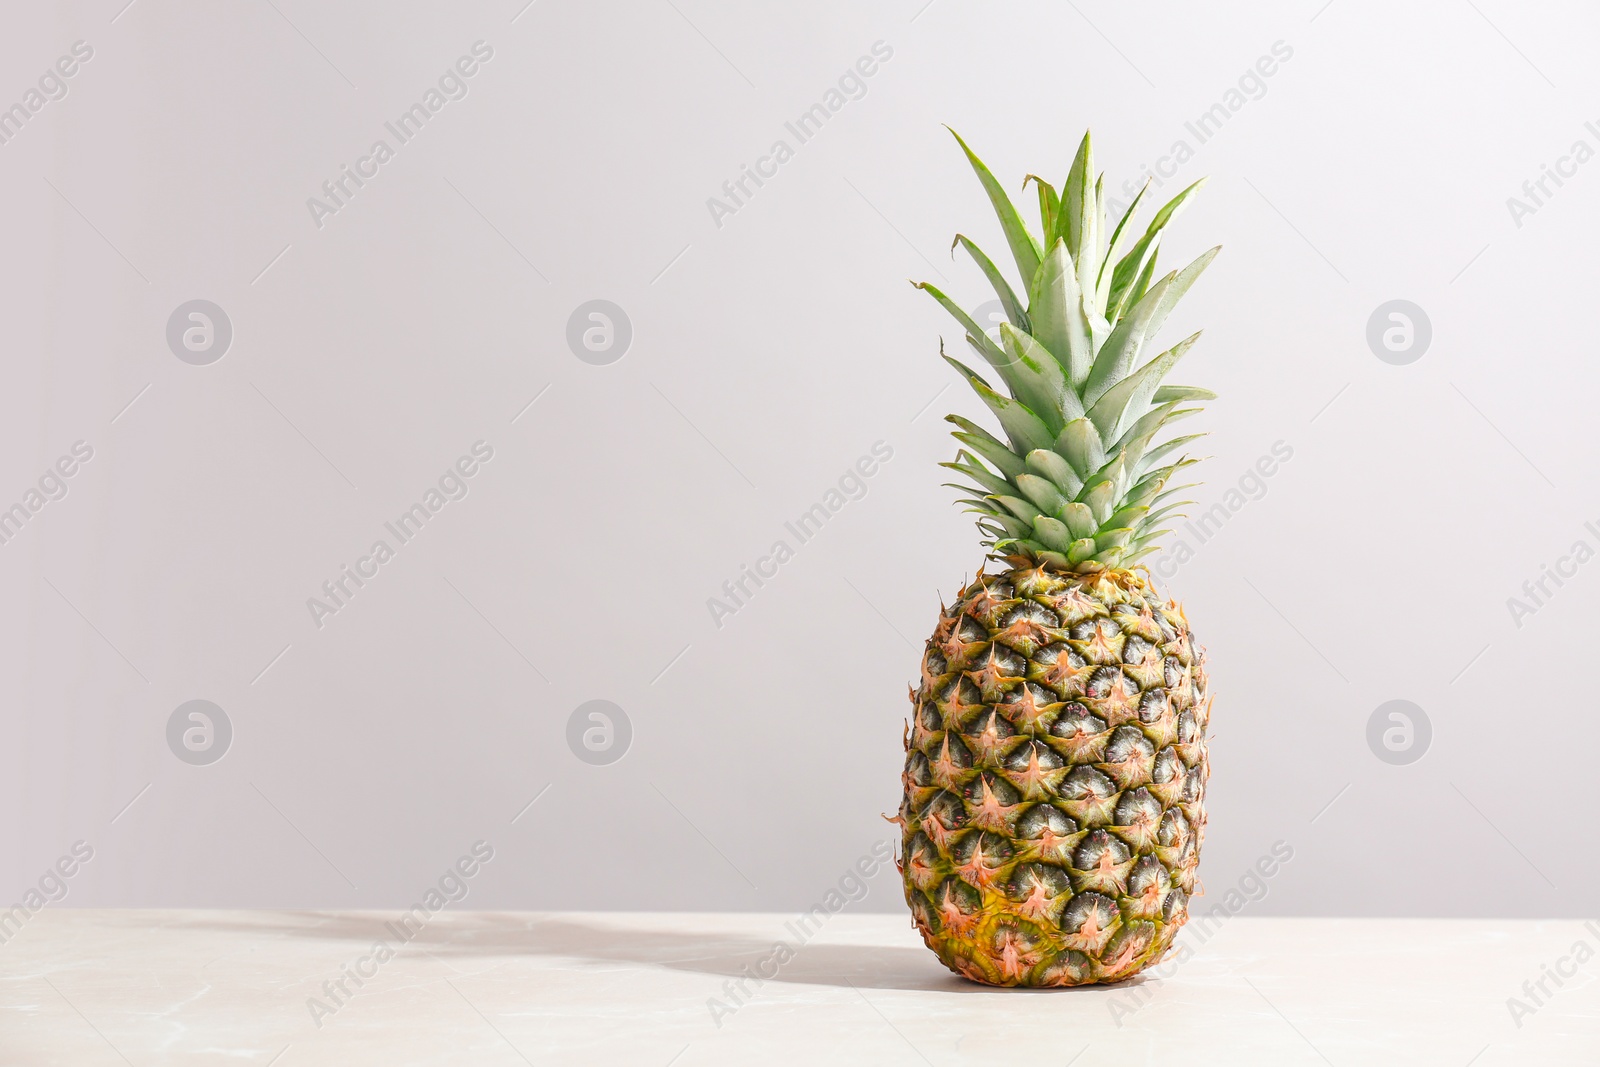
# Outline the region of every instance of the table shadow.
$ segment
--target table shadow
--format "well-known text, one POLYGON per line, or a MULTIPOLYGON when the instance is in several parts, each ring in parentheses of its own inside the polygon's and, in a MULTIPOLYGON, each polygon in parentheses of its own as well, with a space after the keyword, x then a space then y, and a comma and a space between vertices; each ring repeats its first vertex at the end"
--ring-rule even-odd
MULTIPOLYGON (((498 912, 464 912, 422 925, 407 943, 409 948, 429 953, 442 960, 516 956, 547 956, 607 963, 652 966, 736 979, 773 969, 756 965, 773 957, 778 935, 793 948, 800 939, 785 930, 769 939, 735 932, 702 933, 646 926, 649 917, 630 917, 626 929, 591 923, 570 915, 534 915, 498 912)), ((1043 995, 1075 991, 1056 989, 1008 989, 978 985, 947 971, 924 946, 853 945, 807 941, 767 980, 788 984, 945 992, 955 994, 1043 995)), ((249 923, 223 913, 183 920, 180 926, 270 936, 340 940, 364 947, 381 938, 393 945, 398 936, 384 924, 395 920, 393 912, 343 913, 270 912, 249 923)), ((1105 990, 1109 987, 1079 987, 1077 991, 1105 990)))

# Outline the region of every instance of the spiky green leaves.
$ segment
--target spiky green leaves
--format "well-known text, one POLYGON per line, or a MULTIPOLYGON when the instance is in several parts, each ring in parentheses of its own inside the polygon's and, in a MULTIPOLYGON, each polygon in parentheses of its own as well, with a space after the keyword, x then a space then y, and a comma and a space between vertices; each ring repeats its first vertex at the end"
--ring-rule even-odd
POLYGON ((1017 210, 993 175, 953 129, 951 130, 982 184, 998 217, 1021 276, 1029 280, 1037 270, 1042 253, 1038 242, 1027 230, 1017 210))
POLYGON ((968 343, 998 375, 1004 394, 965 364, 946 356, 1001 423, 1006 442, 960 416, 948 416, 964 449, 948 467, 968 479, 960 488, 996 554, 1029 556, 1065 569, 1088 571, 1127 565, 1156 548, 1157 523, 1178 513, 1166 480, 1193 459, 1162 463, 1200 434, 1154 443, 1165 426, 1199 409, 1180 405, 1215 398, 1208 390, 1160 383, 1200 336, 1196 334, 1151 357, 1154 340, 1176 305, 1215 256, 1214 248, 1181 270, 1155 280, 1155 263, 1162 232, 1203 183, 1198 181, 1163 206, 1137 241, 1129 224, 1148 186, 1107 237, 1103 179, 1095 174, 1091 141, 1086 133, 1060 192, 1034 174, 1027 179, 1037 186, 1041 236, 1036 238, 994 176, 960 137, 956 137, 991 201, 1020 275, 1027 307, 1003 272, 966 236, 955 237, 989 281, 1007 316, 996 337, 987 334, 973 318, 936 287, 916 282, 957 319, 968 343))

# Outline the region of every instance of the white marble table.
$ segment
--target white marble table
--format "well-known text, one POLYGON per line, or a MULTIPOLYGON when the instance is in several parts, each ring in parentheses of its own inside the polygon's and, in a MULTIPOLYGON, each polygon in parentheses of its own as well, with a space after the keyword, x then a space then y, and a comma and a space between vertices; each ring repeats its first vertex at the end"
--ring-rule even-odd
POLYGON ((1000 992, 965 983, 940 968, 901 915, 833 915, 768 982, 735 984, 781 940, 796 943, 787 915, 582 914, 439 912, 404 944, 386 924, 396 913, 44 910, 0 948, 0 1065, 186 1065, 610 1065, 906 1065, 1013 1064, 1090 1067, 1144 1063, 1309 1065, 1436 1064, 1453 1066, 1600 1064, 1600 959, 1568 957, 1579 940, 1600 949, 1600 936, 1580 922, 1232 919, 1163 976, 1109 989, 1000 992), (1573 973, 1534 1004, 1522 987, 1556 965, 1573 973), (369 954, 380 937, 400 950, 384 962, 369 954), (1532 1009, 1515 1020, 1506 1002, 1515 995, 1532 1009))

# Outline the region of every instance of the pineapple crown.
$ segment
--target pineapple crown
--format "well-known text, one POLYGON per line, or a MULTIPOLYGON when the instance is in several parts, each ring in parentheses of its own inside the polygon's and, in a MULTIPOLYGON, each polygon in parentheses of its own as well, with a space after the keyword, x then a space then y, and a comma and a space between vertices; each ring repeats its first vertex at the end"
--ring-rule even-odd
POLYGON ((950 312, 965 330, 967 343, 995 370, 1005 393, 957 359, 941 354, 967 380, 1000 422, 1006 442, 959 414, 946 416, 962 446, 955 461, 942 464, 976 484, 946 483, 963 492, 993 557, 1047 564, 1063 571, 1091 572, 1129 566, 1156 549, 1162 520, 1179 517, 1186 502, 1170 499, 1196 483, 1168 488, 1170 477, 1198 459, 1165 460, 1202 433, 1153 443, 1166 425, 1201 410, 1191 403, 1216 398, 1208 389, 1162 384, 1162 379, 1196 342, 1199 332, 1152 356, 1145 355, 1174 306, 1221 249, 1213 247, 1184 268, 1153 281, 1160 236, 1205 180, 1190 185, 1159 210, 1137 241, 1129 224, 1149 187, 1148 181, 1107 238, 1103 177, 1094 174, 1090 135, 1085 133, 1062 191, 1031 173, 1023 182, 1036 184, 1043 242, 1035 237, 994 176, 956 133, 957 140, 989 196, 1026 289, 1026 307, 993 261, 960 233, 951 245, 964 247, 993 287, 1005 314, 998 343, 965 311, 932 284, 915 282, 950 312))

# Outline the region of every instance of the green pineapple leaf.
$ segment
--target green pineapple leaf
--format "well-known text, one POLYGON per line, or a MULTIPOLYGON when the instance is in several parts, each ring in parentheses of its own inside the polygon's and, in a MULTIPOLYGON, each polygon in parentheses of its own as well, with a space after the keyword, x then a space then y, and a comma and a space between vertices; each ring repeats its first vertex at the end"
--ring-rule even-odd
POLYGON ((1064 240, 1058 239, 1034 276, 1030 290, 1029 314, 1034 326, 1033 337, 1059 361, 1073 387, 1078 388, 1087 377, 1094 360, 1091 335, 1073 265, 1064 240))
POLYGON ((1067 381, 1063 368, 1056 358, 1030 335, 1003 323, 1000 330, 1003 345, 1008 355, 1032 374, 1040 391, 1039 401, 1048 406, 1052 413, 1059 417, 1059 425, 1085 414, 1080 397, 1067 381))
POLYGON ((1101 437, 1088 417, 1069 422, 1059 433, 1053 443, 1055 450, 1068 460, 1083 480, 1090 478, 1104 466, 1106 458, 1101 437))
POLYGON ((1031 329, 1028 315, 1008 281, 985 253, 963 235, 957 234, 952 245, 952 253, 957 244, 964 248, 978 265, 992 286, 1011 324, 1019 329, 1026 331, 1031 329))
POLYGON ((1173 401, 1208 401, 1217 399, 1217 394, 1210 390, 1198 387, 1178 385, 1164 385, 1157 390, 1152 400, 1154 404, 1161 405, 1173 401))
POLYGON ((1025 190, 1029 180, 1037 184, 1041 222, 1041 233, 1048 236, 1054 232, 1060 208, 1060 199, 1054 187, 1036 175, 1030 174, 1025 177, 1023 185, 1025 190))
POLYGON ((1087 131, 1079 145, 1062 192, 1060 213, 1055 231, 1050 235, 1049 244, 1060 238, 1065 240, 1075 262, 1085 258, 1085 253, 1092 253, 1091 241, 1093 233, 1095 207, 1092 138, 1087 131))
POLYGON ((1003 493, 1011 491, 1011 485, 1006 479, 996 476, 972 460, 969 453, 963 452, 957 454, 966 458, 966 462, 958 461, 941 463, 940 466, 956 471, 978 482, 983 488, 980 494, 987 493, 1003 493))
POLYGON ((961 428, 959 432, 953 430, 952 435, 991 463, 1008 478, 1023 472, 1025 468, 1022 458, 984 428, 962 416, 951 414, 945 420, 961 428))
POLYGON ((1051 447, 1053 438, 1045 424, 1021 402, 998 393, 973 374, 968 379, 974 389, 995 414, 1012 443, 1014 452, 1023 455, 1035 448, 1051 447))
POLYGON ((1016 517, 1026 523, 1031 524, 1033 519, 1042 513, 1028 501, 1009 495, 997 495, 995 499, 1016 517))
POLYGON ((1114 273, 1114 264, 1120 253, 1124 234, 1130 232, 1127 228, 1133 219, 1144 196, 1151 186, 1153 179, 1147 179, 1114 229, 1105 254, 1100 266, 1097 281, 1097 303, 1103 313, 1107 313, 1107 302, 1114 273))
POLYGON ((1098 525, 1089 506, 1083 503, 1072 502, 1063 506, 1058 514, 1071 531, 1076 539, 1091 537, 1095 532, 1098 525))
POLYGON ((1193 346, 1201 335, 1197 332, 1151 360, 1138 370, 1118 383, 1097 400, 1088 413, 1088 417, 1099 431, 1103 439, 1115 440, 1147 410, 1149 402, 1164 376, 1193 346))
POLYGON ((1065 553, 1069 552, 1074 539, 1071 532, 1065 524, 1058 520, 1042 514, 1033 520, 1032 529, 1037 538, 1049 548, 1058 552, 1065 553))
POLYGON ((1166 275, 1118 324, 1099 353, 1083 392, 1085 404, 1091 405, 1126 376, 1137 361, 1146 342, 1157 335, 1176 304, 1220 251, 1218 246, 1207 251, 1182 270, 1166 275))
POLYGON ((958 133, 950 129, 982 184, 998 217, 1021 276, 1025 282, 1033 278, 1042 257, 1042 251, 1037 241, 1027 230, 1016 208, 987 167, 971 150, 958 133))
POLYGON ((1008 357, 987 335, 969 314, 931 283, 919 282, 912 282, 913 287, 926 291, 957 320, 987 360, 997 367, 1008 362, 1008 357))
POLYGON ((1048 479, 1035 475, 1024 473, 1015 480, 1017 488, 1021 490, 1025 497, 1046 514, 1056 513, 1067 500, 1048 479))
POLYGON ((1049 479, 1067 500, 1074 498, 1083 487, 1082 479, 1068 462, 1057 452, 1045 449, 1030 451, 1025 458, 1026 467, 1049 479))

